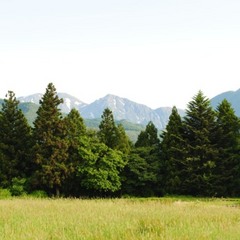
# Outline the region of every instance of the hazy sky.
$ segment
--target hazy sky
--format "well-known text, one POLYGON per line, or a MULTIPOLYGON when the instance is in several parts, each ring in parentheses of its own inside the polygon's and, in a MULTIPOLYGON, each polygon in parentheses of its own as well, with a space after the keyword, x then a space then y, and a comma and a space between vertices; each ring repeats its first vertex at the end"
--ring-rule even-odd
POLYGON ((183 108, 200 89, 209 98, 227 90, 236 90, 240 88, 240 0, 234 0, 83 0, 43 0, 39 1, 27 0, 0 0, 0 98, 4 97, 8 90, 13 90, 18 97, 39 92, 44 93, 48 83, 53 82, 59 92, 65 92, 77 97, 87 103, 111 93, 155 108, 163 106, 174 106, 183 108))

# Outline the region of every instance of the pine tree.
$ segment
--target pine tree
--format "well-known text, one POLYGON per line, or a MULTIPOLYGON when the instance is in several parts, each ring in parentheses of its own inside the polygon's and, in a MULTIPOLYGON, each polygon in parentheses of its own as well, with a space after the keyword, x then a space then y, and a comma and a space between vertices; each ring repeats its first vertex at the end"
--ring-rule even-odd
POLYGON ((183 175, 182 177, 184 166, 184 162, 186 154, 185 150, 185 142, 183 136, 183 127, 182 120, 178 112, 176 107, 172 107, 172 112, 169 118, 168 124, 167 124, 166 128, 161 135, 162 140, 161 143, 161 157, 163 162, 164 162, 161 174, 163 176, 164 188, 165 192, 169 194, 181 194, 182 188, 181 190, 181 186, 183 175))
POLYGON ((30 167, 29 156, 29 151, 31 143, 31 130, 29 126, 25 117, 22 112, 18 107, 19 103, 16 98, 14 92, 9 91, 2 105, 2 110, 0 114, 0 150, 1 154, 0 161, 0 184, 4 187, 9 187, 13 178, 24 178, 29 176, 30 167))
POLYGON ((135 144, 136 147, 149 147, 158 146, 160 142, 159 138, 158 137, 158 131, 154 124, 150 121, 147 125, 144 131, 141 131, 135 144))
POLYGON ((117 128, 115 124, 113 115, 112 111, 108 108, 106 108, 103 113, 101 117, 102 119, 99 126, 99 137, 100 141, 107 145, 109 147, 113 149, 116 148, 117 144, 117 139, 118 135, 117 128))
POLYGON ((218 196, 235 196, 240 194, 239 188, 240 180, 240 175, 239 171, 240 167, 239 147, 240 133, 240 125, 239 118, 235 114, 234 110, 229 102, 225 99, 217 106, 217 124, 216 139, 217 147, 219 151, 219 156, 215 170, 216 174, 216 191, 218 196))
POLYGON ((76 109, 72 109, 68 115, 64 118, 64 122, 66 129, 66 138, 68 142, 68 168, 70 173, 67 178, 64 185, 64 190, 65 194, 71 195, 73 196, 77 196, 79 195, 80 187, 80 181, 77 176, 78 171, 77 170, 79 166, 83 160, 80 154, 79 155, 79 150, 82 146, 82 145, 86 143, 87 133, 86 127, 84 123, 83 119, 80 114, 76 109))
POLYGON ((214 189, 213 182, 215 177, 213 176, 214 168, 216 167, 216 163, 217 149, 214 143, 214 133, 216 129, 215 118, 215 113, 210 105, 209 99, 205 97, 200 90, 197 95, 193 97, 193 100, 188 104, 188 108, 186 112, 186 116, 184 118, 184 127, 185 135, 184 137, 187 143, 187 156, 185 160, 185 179, 183 185, 183 189, 185 192, 185 194, 196 195, 200 195, 211 196, 215 194, 214 189))
POLYGON ((66 139, 66 132, 59 107, 59 105, 64 101, 58 97, 56 90, 53 84, 49 82, 45 93, 40 101, 40 106, 37 112, 37 117, 34 123, 34 136, 35 144, 34 149, 35 161, 37 168, 33 178, 34 182, 38 187, 42 187, 43 189, 59 196, 62 185, 67 176, 70 174, 68 167, 68 155, 67 151, 68 149, 68 145, 66 139))

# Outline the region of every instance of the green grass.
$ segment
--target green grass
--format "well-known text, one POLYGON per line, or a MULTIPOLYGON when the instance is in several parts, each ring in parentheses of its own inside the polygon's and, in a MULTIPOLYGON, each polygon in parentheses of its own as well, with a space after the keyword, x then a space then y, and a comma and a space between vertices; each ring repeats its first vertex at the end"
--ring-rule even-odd
POLYGON ((240 233, 240 206, 238 200, 214 199, 175 198, 131 199, 98 199, 94 200, 76 199, 26 199, 14 198, 8 199, 0 200, 0 239, 25 239, 23 240, 32 239, 60 239, 95 239, 99 240, 104 239, 145 239, 149 240, 154 239, 233 239, 239 239, 240 233))

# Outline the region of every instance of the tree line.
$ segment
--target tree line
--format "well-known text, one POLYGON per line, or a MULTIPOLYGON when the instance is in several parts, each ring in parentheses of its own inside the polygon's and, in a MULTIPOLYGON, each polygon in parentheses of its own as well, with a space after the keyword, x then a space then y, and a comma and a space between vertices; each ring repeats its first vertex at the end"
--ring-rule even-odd
POLYGON ((64 117, 58 106, 64 101, 58 97, 55 85, 49 83, 39 105, 36 118, 32 128, 28 123, 23 113, 18 107, 19 103, 16 98, 14 92, 9 91, 4 100, 0 114, 0 188, 9 189, 13 195, 18 195, 24 192, 29 193, 40 190, 51 196, 79 197, 84 196, 120 196, 124 195, 139 196, 188 195, 195 196, 228 197, 240 196, 240 122, 229 102, 224 99, 215 110, 211 106, 209 100, 200 90, 188 104, 185 117, 181 118, 176 107, 173 107, 166 129, 159 135, 158 130, 151 121, 139 135, 135 144, 130 141, 122 125, 116 125, 112 111, 106 108, 103 112, 98 130, 87 129, 79 112, 74 108, 64 117))

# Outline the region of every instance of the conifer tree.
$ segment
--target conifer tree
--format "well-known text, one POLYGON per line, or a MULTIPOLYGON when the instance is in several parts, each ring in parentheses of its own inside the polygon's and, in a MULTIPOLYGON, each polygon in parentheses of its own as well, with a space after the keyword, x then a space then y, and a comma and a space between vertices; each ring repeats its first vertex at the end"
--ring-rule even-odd
POLYGON ((99 137, 100 141, 107 145, 109 147, 113 149, 115 149, 118 143, 118 133, 117 128, 115 124, 113 115, 112 111, 108 108, 106 108, 103 113, 101 117, 102 119, 99 126, 99 137))
POLYGON ((216 166, 217 149, 214 142, 214 134, 216 129, 215 118, 215 113, 210 105, 209 99, 205 97, 200 90, 193 98, 193 100, 189 102, 185 117, 184 118, 184 127, 185 135, 184 137, 187 143, 187 156, 185 160, 185 179, 183 185, 183 189, 185 192, 185 194, 196 195, 200 195, 211 196, 215 194, 213 187, 214 178, 213 173, 216 166))
POLYGON ((78 196, 79 194, 80 185, 80 181, 77 176, 78 171, 77 170, 79 166, 83 160, 80 154, 79 155, 79 150, 82 146, 82 145, 86 144, 87 132, 83 119, 80 114, 76 109, 72 109, 68 115, 64 118, 64 122, 66 129, 66 139, 68 142, 68 168, 70 173, 67 178, 64 185, 65 189, 64 190, 66 194, 71 195, 78 196))
POLYGON ((0 150, 1 154, 0 159, 0 184, 4 187, 9 187, 13 178, 24 178, 29 176, 30 165, 29 158, 29 151, 31 143, 31 130, 23 113, 18 107, 19 103, 16 98, 14 92, 9 91, 2 105, 2 109, 0 113, 0 150))
POLYGON ((69 174, 68 164, 67 159, 68 161, 68 145, 66 139, 66 132, 59 107, 63 100, 59 98, 57 94, 56 89, 52 83, 49 83, 45 93, 40 101, 40 106, 37 112, 37 117, 34 123, 34 137, 35 143, 34 150, 36 169, 33 179, 35 184, 40 187, 52 194, 59 196, 62 185, 64 181, 69 174))
POLYGON ((144 131, 141 131, 135 144, 136 147, 149 147, 158 146, 160 142, 159 138, 158 137, 158 131, 154 124, 150 121, 147 125, 144 131))
POLYGON ((128 190, 136 188, 133 194, 146 196, 161 195, 162 193, 162 188, 159 183, 159 171, 161 167, 160 155, 159 146, 160 141, 158 137, 158 130, 152 122, 149 122, 146 127, 144 131, 139 134, 137 141, 135 144, 135 149, 132 150, 128 158, 128 162, 125 168, 124 173, 124 188, 127 193, 132 194, 128 190))
POLYGON ((128 154, 130 152, 131 148, 131 143, 129 137, 128 137, 122 124, 119 124, 117 127, 117 144, 116 149, 120 151, 125 154, 128 154))
POLYGON ((172 107, 172 112, 169 118, 168 124, 167 124, 166 128, 161 135, 162 139, 161 144, 161 157, 163 162, 164 162, 161 175, 165 176, 164 177, 164 189, 166 193, 171 194, 181 194, 182 188, 181 190, 181 186, 183 175, 182 177, 184 166, 184 162, 186 154, 185 150, 185 142, 183 136, 183 127, 182 120, 178 112, 176 107, 172 107))
POLYGON ((239 118, 235 114, 234 110, 229 102, 225 99, 217 106, 217 124, 216 139, 217 147, 219 152, 217 164, 215 171, 216 173, 216 182, 215 184, 216 188, 216 192, 218 196, 236 196, 240 194, 239 188, 240 180, 240 171, 239 173, 240 165, 240 158, 239 156, 240 148, 239 144, 240 140, 240 125, 239 118))

